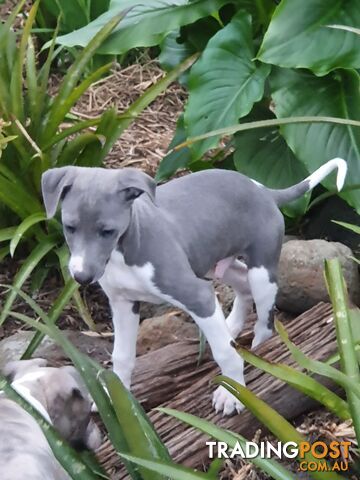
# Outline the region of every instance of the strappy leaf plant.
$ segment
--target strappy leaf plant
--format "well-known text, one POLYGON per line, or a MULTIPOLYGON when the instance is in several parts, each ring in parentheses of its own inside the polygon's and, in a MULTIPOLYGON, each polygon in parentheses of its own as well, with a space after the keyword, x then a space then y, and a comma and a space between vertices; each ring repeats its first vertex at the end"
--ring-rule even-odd
MULTIPOLYGON (((12 12, 6 21, 0 24, 0 112, 2 135, 0 146, 4 145, 5 139, 11 140, 6 149, 1 151, 0 166, 0 225, 1 259, 8 254, 17 254, 20 244, 22 257, 28 255, 21 265, 14 280, 14 285, 19 289, 31 276, 33 284, 39 286, 44 280, 50 267, 66 264, 66 250, 62 247, 63 241, 60 225, 56 220, 46 223, 40 190, 40 181, 42 173, 49 168, 66 165, 101 166, 105 157, 119 136, 144 109, 193 63, 196 57, 192 56, 145 91, 124 113, 119 114, 111 107, 95 119, 83 120, 70 115, 72 107, 93 83, 109 72, 111 63, 102 66, 86 77, 86 67, 99 47, 126 15, 127 11, 119 12, 102 26, 76 58, 61 81, 55 94, 49 94, 51 67, 55 49, 56 29, 45 60, 38 56, 31 33, 41 0, 36 0, 28 12, 21 31, 14 31, 13 23, 26 2, 22 0, 12 12)), ((93 326, 79 294, 66 273, 66 268, 62 268, 65 285, 63 295, 71 289, 78 308, 89 325, 93 326)), ((0 318, 1 326, 17 294, 13 291, 7 297, 0 318)))
MULTIPOLYGON (((193 470, 174 463, 166 447, 160 439, 150 421, 137 401, 122 384, 115 374, 102 368, 97 362, 77 350, 77 349, 54 323, 51 313, 46 314, 30 296, 15 288, 17 294, 33 309, 34 317, 10 310, 9 315, 25 324, 41 334, 46 335, 62 348, 65 354, 77 369, 82 377, 97 407, 108 437, 132 479, 137 480, 163 480, 171 478, 176 480, 216 480, 218 470, 221 465, 216 460, 207 473, 193 470)), ((11 398, 32 414, 39 423, 57 459, 73 479, 79 480, 96 478, 96 474, 105 479, 97 463, 89 462, 86 457, 80 456, 69 447, 34 409, 14 391, 4 378, 0 378, 0 388, 11 398)), ((169 410, 163 410, 167 414, 174 415, 181 420, 191 424, 213 437, 232 445, 238 441, 244 446, 246 439, 237 434, 226 431, 210 423, 186 414, 169 410)), ((295 477, 279 463, 270 459, 253 458, 251 461, 262 470, 270 475, 276 480, 289 480, 295 477)), ((3 284, 2 288, 9 288, 3 284)))

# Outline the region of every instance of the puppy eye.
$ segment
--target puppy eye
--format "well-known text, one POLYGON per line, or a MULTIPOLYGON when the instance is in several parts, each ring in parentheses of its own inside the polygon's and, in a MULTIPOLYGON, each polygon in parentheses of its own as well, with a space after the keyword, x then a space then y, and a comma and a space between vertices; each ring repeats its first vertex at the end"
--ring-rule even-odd
POLYGON ((65 229, 67 233, 71 234, 75 233, 76 229, 77 228, 71 225, 64 225, 64 229, 65 229))
POLYGON ((114 236, 116 232, 115 229, 103 229, 99 232, 100 234, 100 236, 104 238, 108 238, 114 236))

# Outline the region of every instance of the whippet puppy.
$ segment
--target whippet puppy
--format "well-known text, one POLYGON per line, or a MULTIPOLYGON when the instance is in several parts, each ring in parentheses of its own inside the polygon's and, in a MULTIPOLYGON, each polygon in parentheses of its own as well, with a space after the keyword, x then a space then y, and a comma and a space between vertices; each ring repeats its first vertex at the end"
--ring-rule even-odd
MULTIPOLYGON (((99 168, 71 167, 54 168, 44 173, 42 179, 42 190, 47 216, 54 217, 60 200, 64 234, 71 253, 69 270, 78 283, 87 284, 98 281, 109 299, 113 314, 114 335, 113 368, 125 385, 129 388, 136 355, 135 349, 139 317, 139 301, 158 303, 168 302, 188 313, 202 330, 210 345, 214 358, 224 374, 244 385, 243 361, 231 344, 242 328, 251 298, 255 301, 258 319, 255 328, 253 348, 271 336, 273 329, 273 311, 277 290, 276 275, 284 231, 284 219, 278 207, 296 199, 314 187, 334 169, 338 169, 337 188, 342 189, 347 169, 346 162, 338 157, 326 163, 306 179, 298 184, 282 190, 271 190, 239 173, 225 170, 206 170, 175 179, 157 187, 153 179, 139 170, 128 168, 113 170, 99 168), (216 278, 233 287, 236 295, 233 309, 226 322, 213 288, 210 278, 216 278)), ((228 414, 241 409, 240 403, 224 388, 220 387, 214 392, 213 403, 216 410, 228 414)))
MULTIPOLYGON (((34 359, 23 361, 16 361, 8 363, 2 372, 12 384, 13 388, 35 408, 47 421, 53 425, 63 438, 77 448, 83 447, 95 450, 101 443, 101 434, 97 427, 90 417, 90 413, 92 401, 77 371, 72 367, 51 368, 46 366, 46 359, 34 359)), ((0 393, 0 464, 1 480, 71 480, 69 476, 57 461, 40 427, 33 417, 24 410, 15 402, 5 397, 4 393, 0 393)))

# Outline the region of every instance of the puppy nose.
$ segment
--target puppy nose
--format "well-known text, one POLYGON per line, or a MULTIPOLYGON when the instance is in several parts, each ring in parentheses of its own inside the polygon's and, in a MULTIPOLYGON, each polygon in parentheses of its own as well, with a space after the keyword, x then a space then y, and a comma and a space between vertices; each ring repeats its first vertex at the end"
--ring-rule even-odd
POLYGON ((74 278, 76 281, 78 283, 82 285, 86 285, 91 283, 93 280, 93 276, 85 272, 77 272, 75 273, 74 274, 74 278))

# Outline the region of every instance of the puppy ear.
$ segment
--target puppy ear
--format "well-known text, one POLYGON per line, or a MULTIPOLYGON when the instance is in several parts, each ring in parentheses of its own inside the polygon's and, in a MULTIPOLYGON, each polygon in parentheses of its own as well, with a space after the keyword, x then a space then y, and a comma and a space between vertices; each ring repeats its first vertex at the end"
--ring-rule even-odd
POLYGON ((11 383, 17 375, 22 375, 31 370, 36 370, 47 365, 47 360, 40 358, 34 358, 36 359, 22 360, 10 361, 1 369, 1 373, 8 379, 11 383))
POLYGON ((119 175, 119 192, 124 192, 126 201, 131 202, 143 193, 147 194, 153 203, 155 203, 155 199, 156 185, 155 181, 148 175, 143 172, 133 168, 128 168, 120 170, 119 175))
POLYGON ((51 218, 55 215, 59 201, 64 198, 65 195, 71 187, 78 169, 75 167, 69 166, 65 167, 50 169, 43 173, 41 183, 42 193, 46 211, 47 217, 51 218))

